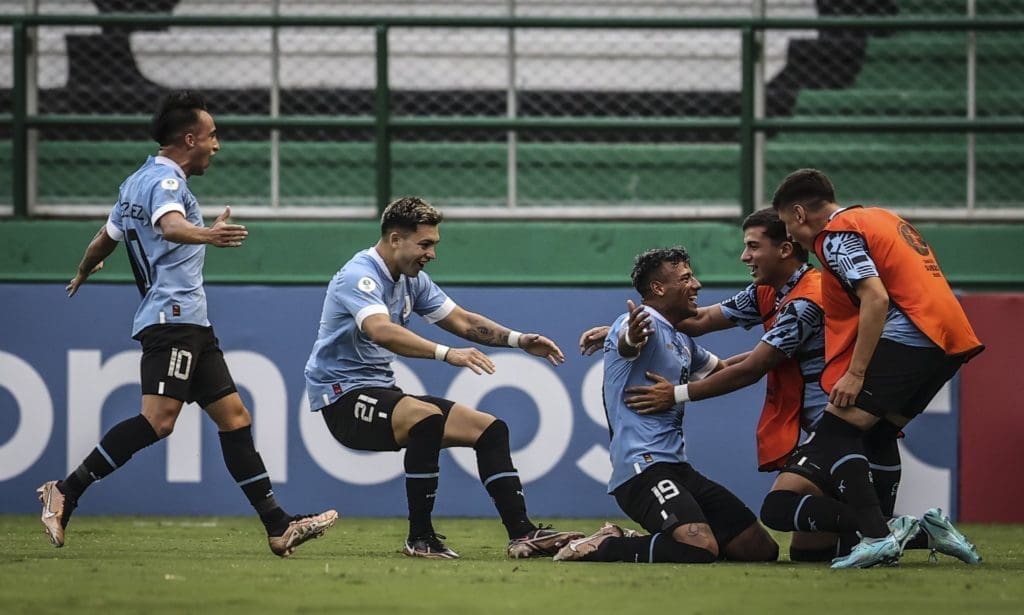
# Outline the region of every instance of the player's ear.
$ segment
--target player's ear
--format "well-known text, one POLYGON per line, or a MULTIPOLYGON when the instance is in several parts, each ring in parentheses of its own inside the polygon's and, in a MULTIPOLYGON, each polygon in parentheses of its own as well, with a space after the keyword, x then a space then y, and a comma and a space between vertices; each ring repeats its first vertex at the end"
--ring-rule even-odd
POLYGON ((650 291, 652 295, 660 297, 664 295, 664 287, 663 283, 659 280, 652 280, 650 284, 650 291))
POLYGON ((795 248, 791 240, 788 240, 780 242, 779 247, 780 257, 783 259, 787 259, 793 256, 795 248))

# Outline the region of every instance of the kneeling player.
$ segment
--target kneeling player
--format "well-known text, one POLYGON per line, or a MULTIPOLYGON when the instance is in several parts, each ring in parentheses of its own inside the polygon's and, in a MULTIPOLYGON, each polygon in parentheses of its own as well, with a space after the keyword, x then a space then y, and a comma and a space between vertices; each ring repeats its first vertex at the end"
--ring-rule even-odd
POLYGON ((779 547, 759 524, 754 514, 730 491, 696 471, 686 460, 682 427, 684 403, 680 402, 666 412, 642 415, 625 406, 626 387, 644 384, 648 372, 677 377, 681 383, 701 378, 722 367, 718 358, 675 329, 674 323, 697 313, 696 297, 701 286, 692 273, 686 251, 680 248, 651 250, 638 256, 632 274, 633 284, 644 300, 639 308, 628 302, 630 312, 618 317, 604 343, 604 396, 612 437, 610 448, 613 472, 608 488, 624 512, 651 533, 644 537, 608 524, 589 537, 571 541, 555 555, 555 560, 709 563, 721 558, 745 561, 776 561, 779 547), (636 317, 639 310, 645 311, 650 319, 636 317))

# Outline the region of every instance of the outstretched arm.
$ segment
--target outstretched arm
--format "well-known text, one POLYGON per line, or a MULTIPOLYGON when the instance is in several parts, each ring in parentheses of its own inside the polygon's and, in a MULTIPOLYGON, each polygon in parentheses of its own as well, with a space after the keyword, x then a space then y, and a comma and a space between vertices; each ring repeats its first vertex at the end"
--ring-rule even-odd
POLYGON ((505 346, 522 349, 533 355, 546 358, 555 366, 564 362, 564 355, 559 347, 551 340, 537 333, 522 333, 512 330, 481 315, 456 306, 445 318, 437 322, 439 326, 451 333, 469 341, 495 347, 505 346))
POLYGON ((726 318, 723 314, 719 304, 715 304, 710 306, 699 307, 697 315, 675 323, 675 328, 680 331, 691 337, 697 337, 712 332, 735 327, 735 323, 726 318))
POLYGON ((197 226, 188 221, 179 211, 170 211, 159 218, 158 223, 165 239, 172 242, 182 244, 209 244, 218 247, 239 247, 247 237, 246 226, 229 223, 231 212, 230 207, 226 207, 210 227, 197 226))
POLYGON ((720 362, 719 368, 706 378, 683 385, 675 385, 657 374, 649 372, 645 375, 655 384, 648 386, 628 387, 625 392, 632 395, 625 400, 627 405, 642 414, 647 414, 664 411, 681 401, 695 401, 723 395, 740 389, 755 383, 785 358, 785 354, 769 344, 761 342, 740 361, 722 368, 726 362, 720 362), (686 399, 680 400, 677 387, 686 387, 686 399))
POLYGON ((362 322, 361 329, 373 342, 401 356, 416 358, 437 359, 458 367, 466 367, 478 374, 485 373, 494 374, 494 365, 488 356, 473 347, 458 349, 449 347, 430 341, 391 321, 388 315, 379 313, 367 316, 362 322))
POLYGON ((75 276, 71 279, 66 287, 68 297, 72 297, 77 293, 78 289, 86 280, 89 276, 103 268, 103 261, 117 248, 117 241, 111 238, 104 224, 90 242, 86 249, 75 276))

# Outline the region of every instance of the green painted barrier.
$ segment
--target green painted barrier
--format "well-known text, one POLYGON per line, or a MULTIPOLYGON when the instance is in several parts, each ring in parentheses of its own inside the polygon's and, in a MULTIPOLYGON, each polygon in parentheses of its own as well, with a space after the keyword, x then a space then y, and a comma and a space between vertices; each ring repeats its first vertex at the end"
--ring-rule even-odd
MULTIPOLYGON (((609 222, 485 222, 449 221, 442 224, 438 259, 428 270, 437 281, 452 284, 537 285, 628 285, 633 256, 646 248, 682 244, 690 250, 699 279, 707 285, 739 286, 749 281, 747 270, 738 260, 742 235, 737 225, 727 223, 663 221, 637 223, 609 222)), ((336 221, 294 222, 241 220, 249 226, 250 238, 241 249, 207 249, 206 280, 215 283, 294 284, 326 284, 335 271, 355 252, 375 243, 380 231, 375 221, 336 221)), ((919 228, 940 256, 941 265, 957 287, 1024 289, 1024 271, 1017 264, 1019 246, 1024 245, 1024 224, 919 224, 919 228)), ((0 281, 65 281, 71 277, 85 247, 102 222, 98 221, 8 221, 0 222, 0 281)), ((124 250, 118 250, 95 280, 126 283, 132 280, 124 250)))

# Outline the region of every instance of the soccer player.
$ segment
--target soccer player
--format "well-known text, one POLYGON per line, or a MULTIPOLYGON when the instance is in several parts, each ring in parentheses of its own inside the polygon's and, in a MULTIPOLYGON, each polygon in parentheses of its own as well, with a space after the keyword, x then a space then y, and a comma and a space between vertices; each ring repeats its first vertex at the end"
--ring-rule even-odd
MULTIPOLYGON (((674 323, 677 329, 691 337, 739 326, 750 328, 763 325, 764 335, 752 351, 725 361, 727 367, 701 380, 677 386, 655 372, 646 375, 653 385, 627 387, 625 405, 643 415, 670 410, 676 403, 676 393, 692 402, 736 391, 768 376, 768 389, 756 432, 758 467, 760 471, 781 471, 800 440, 801 430, 810 434, 820 419, 827 400, 817 383, 823 364, 824 350, 823 317, 820 295, 820 272, 808 265, 808 252, 788 238, 786 229, 773 209, 767 208, 753 213, 743 221, 744 247, 739 259, 750 268, 753 283, 725 302, 698 308, 697 314, 674 323)), ((803 508, 814 511, 814 528, 818 531, 842 522, 840 529, 852 530, 846 517, 835 514, 839 502, 818 502, 815 498, 824 496, 822 489, 808 478, 782 470, 765 501, 813 496, 803 508)), ((797 532, 791 541, 790 556, 791 561, 827 561, 836 556, 836 535, 804 532, 812 527, 794 526, 792 514, 781 527, 775 516, 764 516, 768 506, 762 510, 762 521, 774 529, 797 532)), ((595 327, 582 334, 579 344, 584 355, 593 353, 607 334, 607 327, 595 327)))
POLYGON ((489 346, 518 348, 558 365, 565 359, 557 344, 539 334, 516 332, 455 304, 423 270, 436 256, 442 213, 420 198, 406 196, 389 204, 381 216, 381 236, 377 244, 356 254, 337 273, 328 286, 317 338, 304 371, 311 410, 320 412, 334 439, 352 450, 393 451, 404 449, 405 479, 410 533, 402 551, 408 556, 454 560, 459 555, 442 542, 445 537, 436 533, 431 519, 438 483, 438 461, 441 448, 460 446, 475 449, 480 479, 494 502, 509 536, 507 555, 513 558, 551 555, 571 539, 583 536, 577 532, 561 532, 533 525, 528 516, 521 481, 511 461, 508 424, 494 416, 440 397, 408 395, 398 388, 390 365, 397 355, 440 361, 481 374, 495 371, 491 359, 474 347, 453 348, 430 341, 405 328, 413 312, 464 340, 489 346))
POLYGON ((198 203, 185 182, 191 176, 204 174, 220 146, 215 124, 200 94, 181 90, 165 97, 152 120, 151 135, 160 145, 157 157, 152 156, 120 186, 119 198, 108 219, 89 244, 75 276, 66 287, 70 298, 90 276, 123 240, 142 300, 134 318, 132 337, 142 343, 141 376, 142 399, 141 414, 121 422, 110 429, 79 467, 61 481, 48 481, 38 489, 44 527, 53 545, 63 547, 67 523, 81 496, 92 483, 116 471, 137 452, 170 435, 185 402, 197 402, 217 425, 226 467, 260 517, 267 532, 270 549, 278 556, 289 557, 301 543, 322 535, 338 518, 333 509, 316 515, 292 516, 277 503, 263 460, 254 447, 250 415, 238 393, 208 319, 202 272, 207 244, 222 247, 240 247, 247 236, 246 227, 229 223, 230 209, 226 208, 210 228, 204 226, 198 203))
POLYGON ((696 471, 687 461, 682 423, 685 400, 677 399, 669 411, 642 415, 626 405, 627 389, 643 383, 649 373, 687 385, 722 369, 722 361, 676 329, 674 324, 697 313, 697 296, 701 285, 691 270, 689 256, 683 248, 652 249, 637 256, 632 273, 633 284, 643 300, 639 307, 628 301, 629 310, 615 321, 604 343, 604 375, 603 396, 611 434, 610 452, 613 470, 608 489, 624 512, 651 533, 644 537, 607 523, 592 536, 571 541, 556 554, 555 560, 706 563, 722 558, 746 561, 775 561, 779 548, 750 511, 733 493, 696 471))
MULTIPOLYGON (((684 385, 674 385, 655 373, 647 376, 655 385, 627 388, 626 405, 643 414, 669 410, 675 403, 677 386, 680 396, 695 401, 733 392, 768 375, 766 396, 756 433, 759 470, 780 472, 761 509, 761 520, 774 530, 795 532, 790 545, 790 561, 826 561, 848 553, 856 542, 856 523, 848 508, 834 492, 828 477, 800 464, 801 454, 794 453, 801 431, 813 433, 828 401, 818 382, 824 363, 824 313, 822 308, 820 272, 808 264, 808 252, 789 238, 785 226, 771 207, 752 213, 743 221, 744 248, 739 259, 750 268, 753 283, 725 302, 700 308, 696 316, 677 322, 675 328, 693 337, 739 325, 748 329, 762 324, 765 332, 752 351, 726 361, 728 366, 704 379, 684 385), (838 544, 836 533, 843 534, 838 544)), ((899 459, 891 460, 889 447, 891 424, 881 423, 865 435, 865 446, 884 514, 892 518, 900 475, 899 459)), ((927 533, 908 543, 907 548, 929 548, 929 535, 956 530, 940 518, 923 526, 927 533)), ((607 327, 595 327, 581 335, 580 346, 583 354, 591 354, 606 335, 607 327)))
MULTIPOLYGON (((887 527, 871 477, 862 435, 883 421, 890 423, 888 445, 898 464, 897 431, 923 411, 937 392, 967 360, 984 350, 937 263, 935 254, 912 225, 884 208, 842 207, 837 203, 834 187, 826 175, 816 169, 801 169, 787 176, 773 195, 773 205, 791 236, 808 250, 813 249, 828 274, 821 277, 826 326, 825 363, 820 383, 830 399, 813 440, 800 449, 806 463, 827 472, 852 509, 862 539, 848 556, 834 560, 833 568, 867 567, 899 561, 903 537, 913 534, 912 529, 887 527)), ((975 549, 961 534, 942 536, 943 545, 971 564, 980 561, 975 549)))

